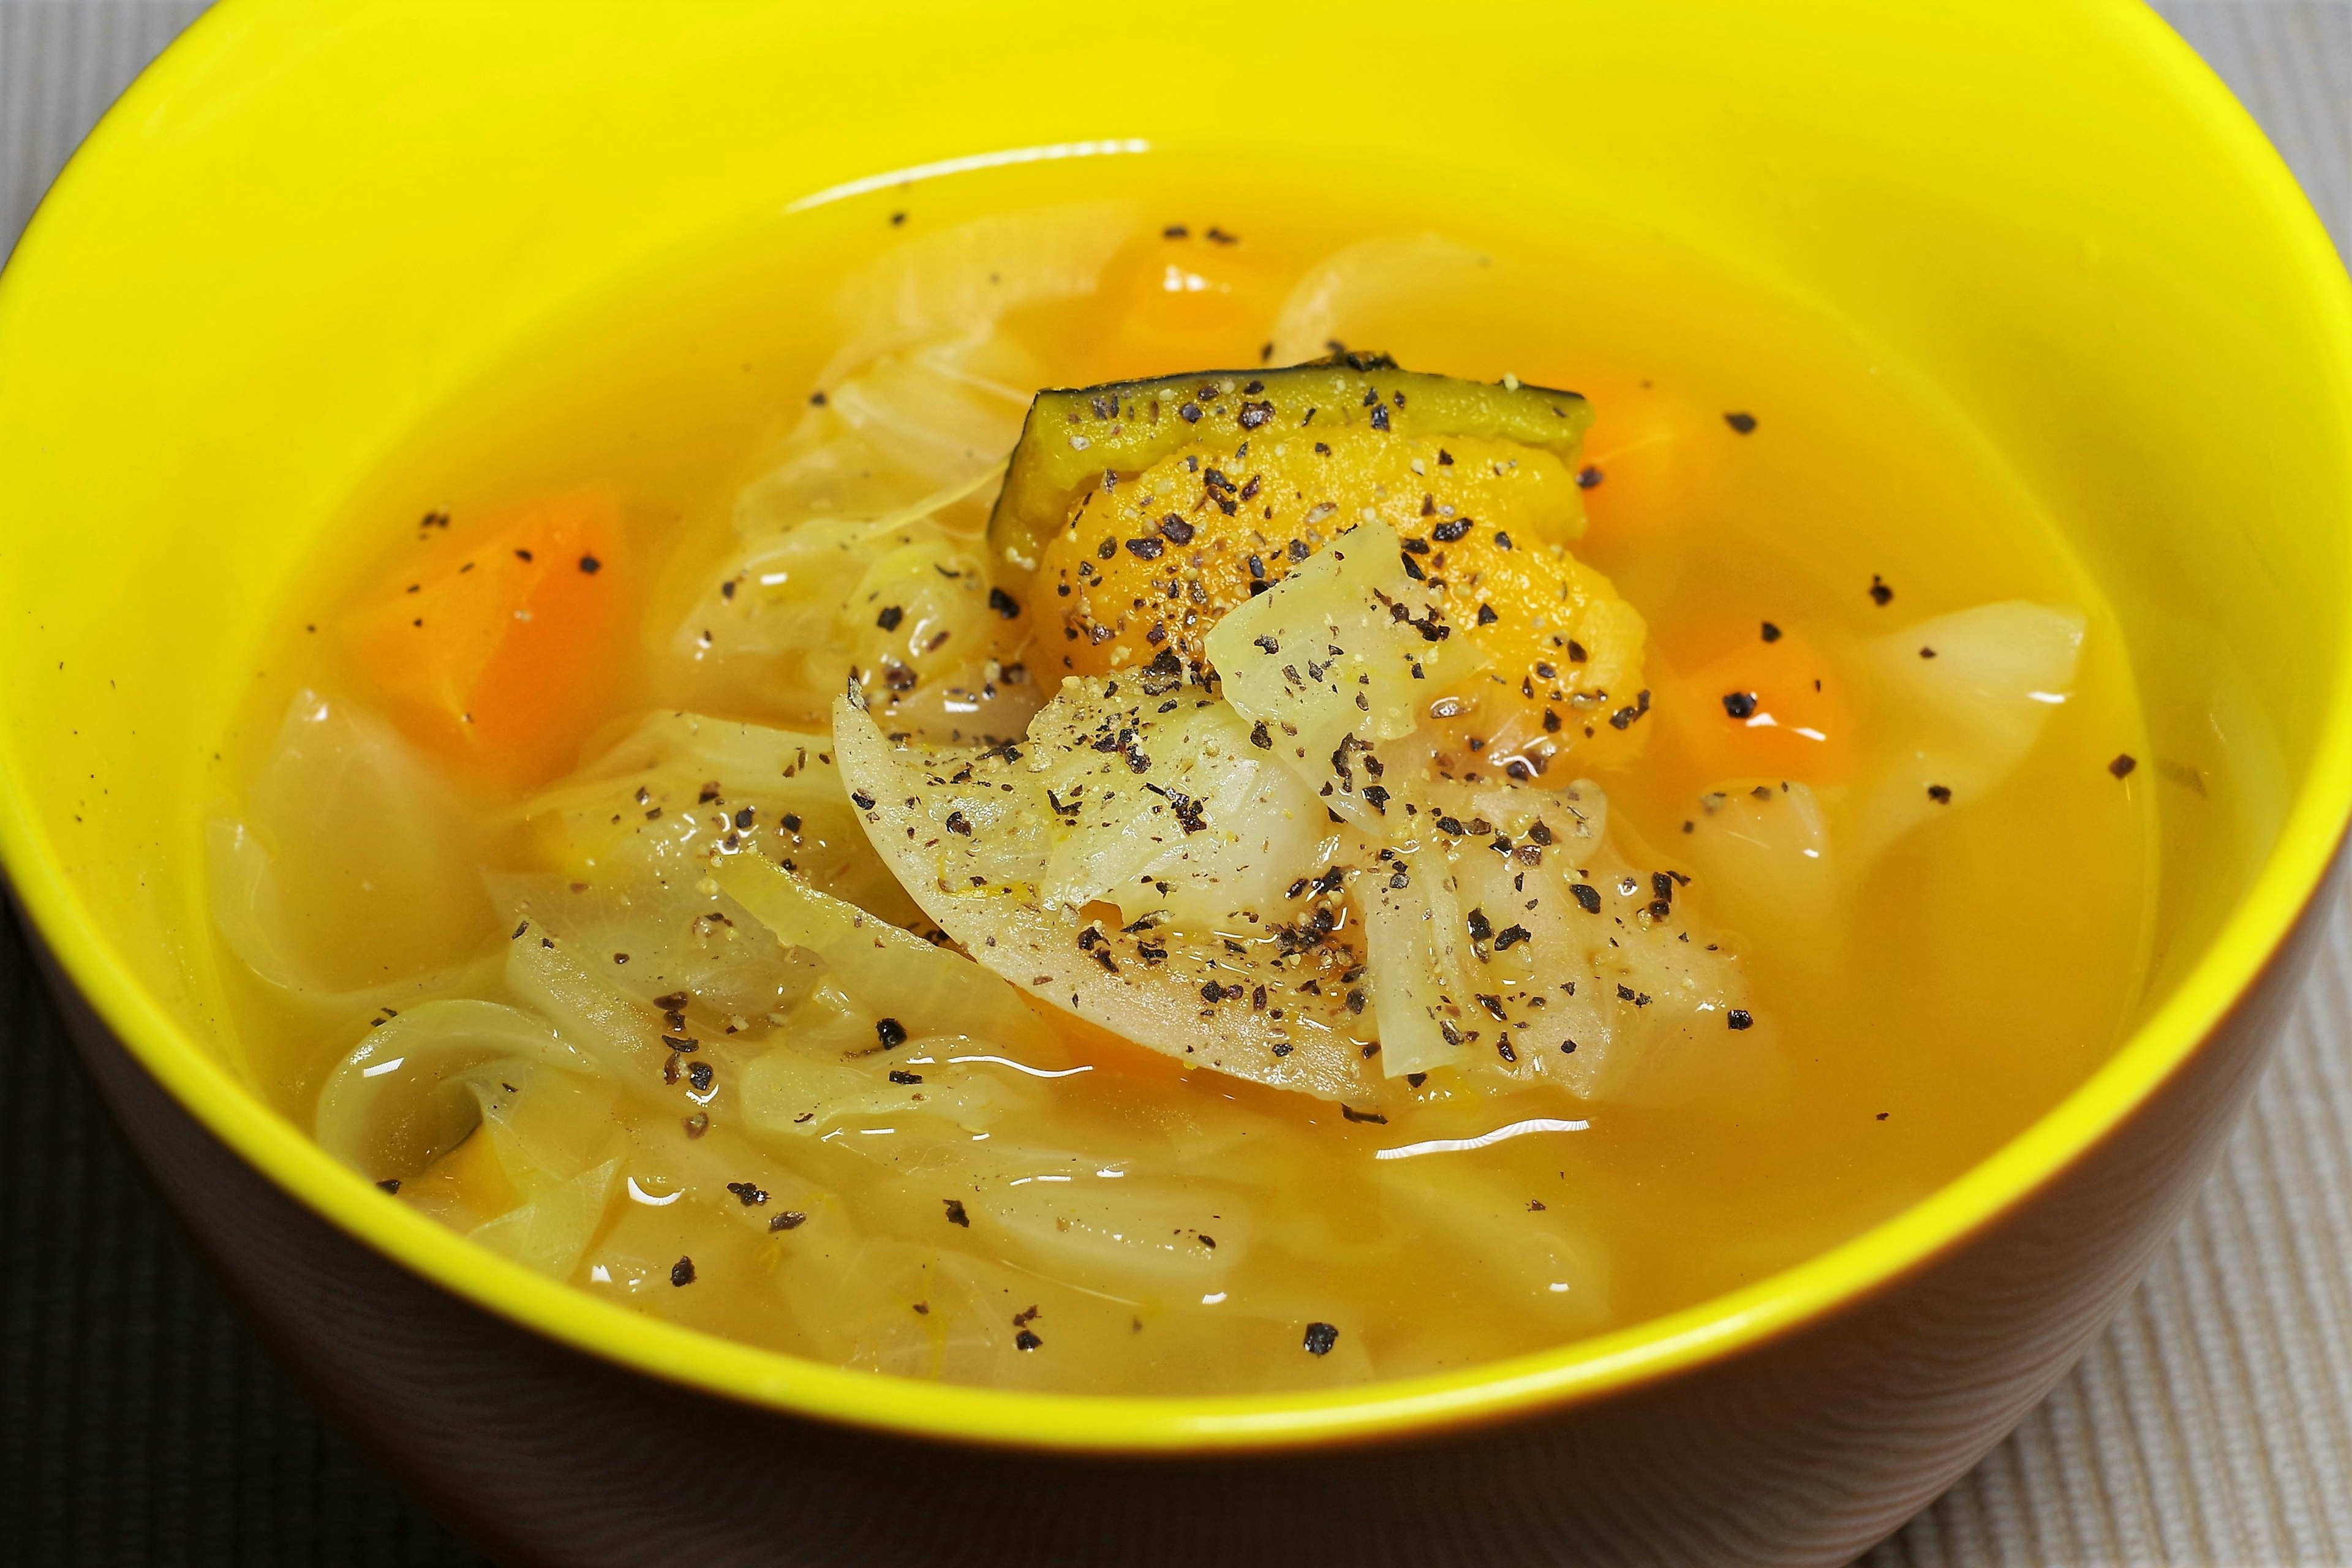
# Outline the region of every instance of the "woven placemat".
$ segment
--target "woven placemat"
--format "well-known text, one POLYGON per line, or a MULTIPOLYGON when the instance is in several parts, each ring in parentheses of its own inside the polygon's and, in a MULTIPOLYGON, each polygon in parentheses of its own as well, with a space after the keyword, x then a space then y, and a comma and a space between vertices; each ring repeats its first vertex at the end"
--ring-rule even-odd
MULTIPOLYGON (((2070 1379, 1979 1469, 1865 1561, 1873 1568, 2340 1568, 2352 1563, 2352 919, 2340 910, 2291 1032, 2221 1169, 2130 1307, 2070 1379)), ((478 1562, 320 1422, 236 1323, 174 1239, 92 1102, 16 928, 0 919, 0 1564, 331 1564, 413 1568, 478 1562)), ((203 7, 182 0, 0 0, 0 241, 11 241, 57 169, 124 84, 203 7)), ((2158 7, 2245 100, 2294 167, 2341 246, 2352 229, 2352 5, 2282 0, 2177 0, 2158 7)))

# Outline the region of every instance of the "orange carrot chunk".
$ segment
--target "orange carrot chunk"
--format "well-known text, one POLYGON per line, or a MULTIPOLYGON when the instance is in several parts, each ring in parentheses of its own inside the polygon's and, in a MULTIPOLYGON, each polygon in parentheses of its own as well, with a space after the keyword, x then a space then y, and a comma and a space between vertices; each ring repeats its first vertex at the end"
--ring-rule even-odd
POLYGON ((629 586, 616 503, 607 495, 580 491, 538 504, 488 542, 434 574, 392 588, 362 608, 345 629, 352 655, 397 723, 413 738, 509 786, 538 782, 572 764, 625 624, 629 586))

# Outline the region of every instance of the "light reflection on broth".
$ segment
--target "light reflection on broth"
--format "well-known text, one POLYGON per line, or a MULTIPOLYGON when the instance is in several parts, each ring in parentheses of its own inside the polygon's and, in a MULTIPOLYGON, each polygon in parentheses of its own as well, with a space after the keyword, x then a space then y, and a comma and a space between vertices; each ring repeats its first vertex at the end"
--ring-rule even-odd
POLYGON ((772 1348, 881 1372, 1022 1387, 1152 1393, 1246 1391, 1402 1375, 1530 1351, 1692 1304, 1853 1237, 1989 1153, 2102 1060, 2137 998, 2153 867, 2143 797, 2110 763, 2147 750, 2113 620, 2048 523, 1958 418, 1821 315, 1641 235, 1544 225, 1475 192, 1408 214, 1367 174, 1335 170, 1310 199, 1162 159, 1004 170, 841 201, 643 275, 575 307, 446 402, 351 500, 232 742, 242 784, 211 830, 214 893, 267 1091, 370 1178, 493 1249, 629 1308, 772 1348), (1297 426, 1240 426, 1128 471, 1025 570, 985 532, 1006 457, 1038 388, 1313 358, 1335 340, 1421 370, 1582 392, 1593 422, 1571 458, 1412 426, 1417 402, 1297 426), (1343 526, 1423 574, 1381 578, 1447 695, 1361 747, 1389 771, 1350 773, 1343 816, 1252 730, 1321 723, 1272 651, 1261 683, 1215 625, 1339 648, 1343 526), (1124 810, 1201 809, 1227 858, 1138 861, 1065 809, 1072 779, 1124 810), (1409 1048, 1397 1024, 1430 999, 1401 953, 1460 967, 1456 1010, 1409 1048), (1151 640, 1146 595, 1200 582, 1197 625, 1151 640), (1555 658, 1508 636, 1580 594, 1555 658), (1316 542, 1265 562, 1226 521, 1316 542), (988 968, 910 936, 953 925, 988 968), (1194 521, 1136 499, 1182 482, 1194 521), (1065 669, 1098 682, 1048 710, 1065 669), (868 708, 835 711, 853 668, 868 708))

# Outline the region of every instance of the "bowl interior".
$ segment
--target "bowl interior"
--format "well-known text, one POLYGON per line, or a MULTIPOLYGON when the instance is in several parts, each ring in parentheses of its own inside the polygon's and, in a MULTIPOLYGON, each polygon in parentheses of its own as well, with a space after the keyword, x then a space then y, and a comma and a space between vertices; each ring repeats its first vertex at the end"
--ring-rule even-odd
POLYGON ((1475 28, 1427 28, 1406 4, 1196 9, 1181 32, 908 5, 580 9, 556 37, 533 9, 404 3, 316 11, 275 0, 228 0, 136 86, 59 183, 0 284, 0 825, 14 884, 68 969, 147 1065, 223 1137, 339 1222, 480 1300, 607 1353, 782 1404, 940 1430, 1073 1442, 1181 1443, 1380 1427, 1600 1385, 1690 1353, 1695 1327, 1799 1313, 1918 1257, 2017 1194, 2130 1104, 2238 993, 2316 880, 2344 824, 2350 334, 2336 258, 2268 146, 2187 49, 2135 5, 1815 5, 1800 18, 1697 4, 1507 5, 1475 28), (500 1265, 365 1191, 244 1089, 204 906, 200 825, 226 787, 215 748, 253 679, 267 616, 383 451, 451 389, 607 281, 874 175, 953 179, 958 167, 1181 155, 1244 158, 1271 179, 1342 159, 1422 182, 1470 169, 1536 206, 1591 210, 1738 265, 1816 303, 1896 370, 1934 385, 2001 452, 2108 593, 2126 631, 2151 734, 2162 865, 2140 1030, 2116 1062, 2059 1110, 2034 1160, 1981 1168, 1945 1202, 1729 1301, 1551 1355, 1408 1385, 1255 1401, 1086 1402, 878 1384, 628 1318, 500 1265))

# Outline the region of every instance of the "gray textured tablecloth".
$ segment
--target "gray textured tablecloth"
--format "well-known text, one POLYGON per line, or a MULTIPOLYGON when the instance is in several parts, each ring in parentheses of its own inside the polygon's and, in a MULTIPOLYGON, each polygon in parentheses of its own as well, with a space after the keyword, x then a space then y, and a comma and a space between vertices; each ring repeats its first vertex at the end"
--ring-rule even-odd
MULTIPOLYGON (((1867 1560, 1872 1568, 2352 1565, 2352 921, 2340 910, 2293 1029, 2222 1168, 2129 1309, 2064 1384, 1976 1472, 1867 1560)), ((229 1323, 143 1207, 64 1062, 60 1039, 9 932, 0 974, 0 1563, 465 1563, 468 1558, 318 1424, 229 1323)), ((181 0, 0 0, 0 237, 11 238, 79 139, 122 85, 202 7, 181 0)), ((2352 235, 2352 3, 2320 0, 2169 0, 2158 7, 2245 100, 2302 179, 2341 247, 2352 235)))

